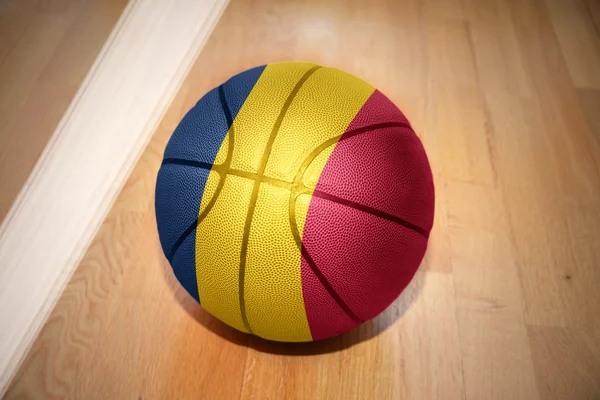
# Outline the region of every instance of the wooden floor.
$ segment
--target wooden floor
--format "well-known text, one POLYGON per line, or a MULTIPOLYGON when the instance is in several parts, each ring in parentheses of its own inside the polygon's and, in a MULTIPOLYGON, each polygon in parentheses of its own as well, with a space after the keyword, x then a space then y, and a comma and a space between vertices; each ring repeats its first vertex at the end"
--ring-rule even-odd
POLYGON ((22 1, 0 0, 0 200, 0 223, 4 219, 43 150, 117 21, 128 0, 95 1, 91 0, 22 1))
POLYGON ((595 0, 430 0, 318 1, 233 0, 213 34, 10 387, 6 398, 137 399, 466 399, 580 400, 600 398, 600 29, 600 3, 595 0), (203 94, 235 73, 256 65, 283 60, 307 60, 342 68, 365 79, 387 94, 407 114, 427 149, 436 180, 436 221, 425 260, 412 284, 384 314, 354 331, 328 341, 298 345, 271 343, 233 331, 200 309, 176 282, 159 246, 153 204, 155 179, 168 138, 181 117, 203 94))

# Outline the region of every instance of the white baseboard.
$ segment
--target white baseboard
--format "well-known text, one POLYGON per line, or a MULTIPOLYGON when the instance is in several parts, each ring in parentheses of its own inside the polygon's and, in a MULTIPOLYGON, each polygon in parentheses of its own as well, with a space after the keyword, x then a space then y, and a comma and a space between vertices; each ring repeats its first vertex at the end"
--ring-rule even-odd
POLYGON ((5 391, 9 382, 71 276, 138 158, 224 9, 228 0, 134 0, 129 3, 64 116, 0 229, 0 398, 5 391))

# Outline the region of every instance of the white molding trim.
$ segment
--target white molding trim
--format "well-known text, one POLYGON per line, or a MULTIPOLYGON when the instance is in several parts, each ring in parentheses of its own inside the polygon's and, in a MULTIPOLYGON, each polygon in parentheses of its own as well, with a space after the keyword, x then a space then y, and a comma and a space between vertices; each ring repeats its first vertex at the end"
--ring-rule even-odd
POLYGON ((226 6, 229 0, 133 0, 128 4, 21 191, 0 229, 0 398, 4 393, 10 381, 105 217, 118 193, 226 6))

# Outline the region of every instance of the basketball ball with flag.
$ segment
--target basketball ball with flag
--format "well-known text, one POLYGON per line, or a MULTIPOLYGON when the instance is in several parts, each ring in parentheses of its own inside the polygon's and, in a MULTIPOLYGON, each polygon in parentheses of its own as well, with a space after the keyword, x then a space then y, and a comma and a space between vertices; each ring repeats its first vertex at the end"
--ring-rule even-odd
POLYGON ((208 312, 234 328, 271 340, 297 342, 323 339, 343 333, 380 314, 397 298, 414 276, 425 253, 434 215, 434 188, 431 170, 423 147, 406 117, 386 96, 364 81, 341 70, 303 62, 286 62, 257 67, 238 74, 205 95, 183 118, 166 147, 156 186, 155 205, 160 243, 178 281, 208 312))

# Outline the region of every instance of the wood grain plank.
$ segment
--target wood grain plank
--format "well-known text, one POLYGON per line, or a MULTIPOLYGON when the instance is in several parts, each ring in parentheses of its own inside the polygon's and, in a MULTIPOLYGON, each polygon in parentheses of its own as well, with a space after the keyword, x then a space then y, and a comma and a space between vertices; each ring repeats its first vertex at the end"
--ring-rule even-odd
POLYGON ((600 90, 593 90, 579 89, 577 92, 582 109, 588 124, 589 128, 595 137, 597 143, 600 143, 600 90))
POLYGON ((569 328, 547 327, 538 327, 532 326, 528 330, 538 381, 541 398, 550 400, 571 399, 591 400, 600 398, 600 336, 588 331, 569 328))
POLYGON ((477 79, 480 90, 490 97, 496 94, 532 97, 531 88, 527 69, 521 56, 519 46, 508 8, 503 0, 489 0, 485 1, 473 0, 463 0, 463 6, 466 15, 469 41, 471 42, 477 79))
POLYGON ((441 148, 441 168, 444 179, 449 179, 484 184, 495 181, 494 172, 490 160, 488 138, 485 130, 486 118, 479 91, 474 56, 466 23, 462 21, 447 20, 443 21, 432 20, 426 24, 427 32, 431 79, 429 91, 431 105, 429 120, 436 123, 427 127, 436 134, 441 148))
POLYGON ((451 246, 457 310, 466 393, 468 398, 510 399, 538 399, 538 395, 525 322, 523 316, 523 299, 519 272, 513 253, 513 246, 508 227, 508 220, 503 207, 501 195, 492 187, 449 181, 446 188, 449 214, 449 239, 451 246))
POLYGON ((600 3, 595 0, 584 0, 584 4, 594 26, 594 29, 600 37, 600 3))
POLYGON ((600 72, 598 68, 600 61, 600 37, 588 8, 583 0, 564 1, 560 0, 546 0, 549 13, 559 43, 575 87, 580 88, 600 89, 600 72))
POLYGON ((597 323, 585 317, 579 310, 591 308, 599 312, 600 299, 594 283, 600 280, 597 269, 591 267, 599 255, 595 253, 582 263, 580 243, 599 222, 600 210, 596 200, 600 194, 600 187, 591 183, 599 180, 599 149, 586 123, 543 1, 530 0, 521 2, 508 2, 523 57, 528 66, 535 99, 516 102, 510 98, 496 96, 488 99, 488 108, 496 132, 495 143, 499 156, 498 168, 502 170, 506 206, 511 218, 511 222, 526 301, 526 321, 531 324, 558 326, 589 326, 597 323), (576 218, 582 212, 587 218, 576 218), (576 220, 578 225, 574 229, 570 228, 576 220))

